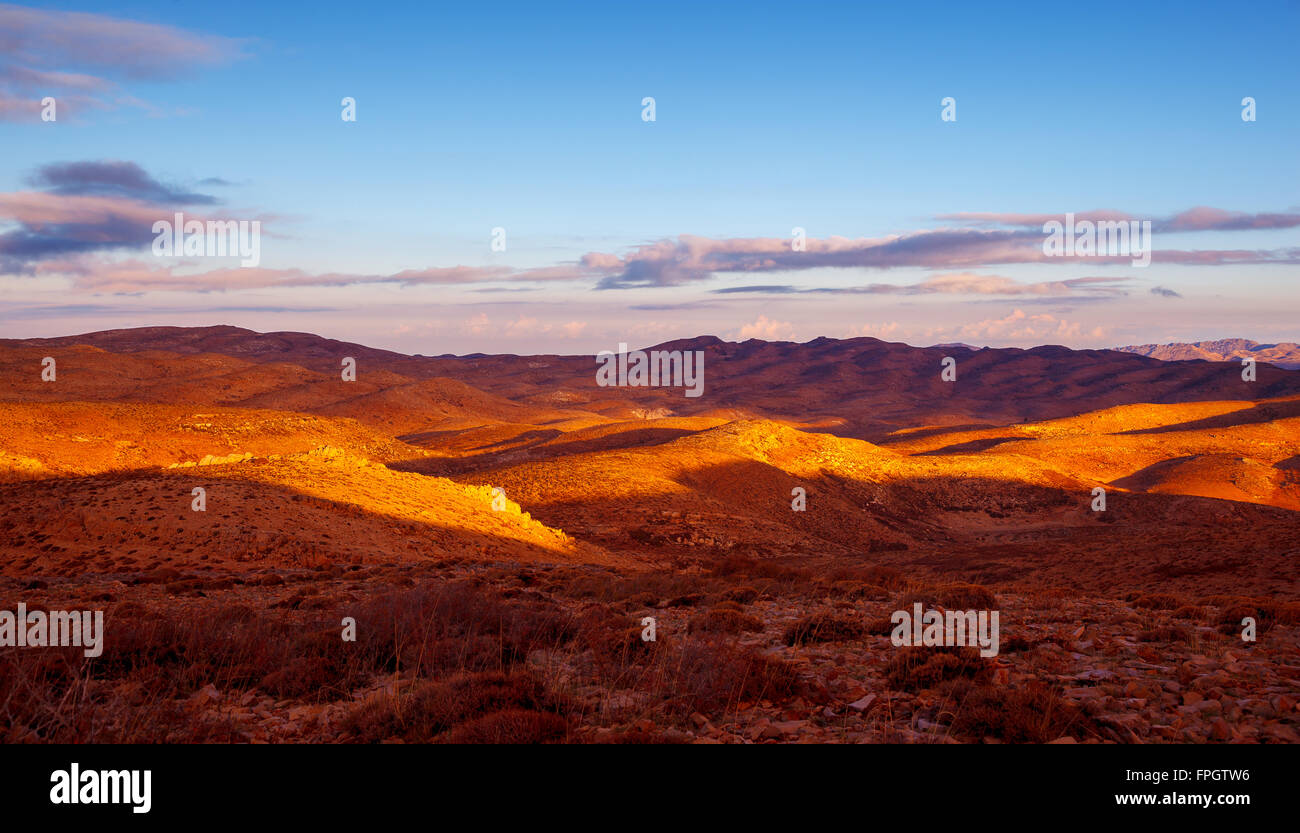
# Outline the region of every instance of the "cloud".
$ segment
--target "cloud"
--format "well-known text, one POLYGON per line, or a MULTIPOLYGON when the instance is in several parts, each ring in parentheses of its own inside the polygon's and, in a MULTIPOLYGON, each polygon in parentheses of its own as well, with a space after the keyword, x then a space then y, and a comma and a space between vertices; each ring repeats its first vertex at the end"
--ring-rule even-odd
POLYGON ((965 339, 996 341, 1026 341, 1041 342, 1046 339, 1077 340, 1086 336, 1095 339, 1104 338, 1105 330, 1099 326, 1085 332, 1082 324, 1044 313, 1031 315, 1016 307, 1008 316, 997 319, 989 319, 961 326, 954 331, 948 328, 941 328, 930 333, 934 335, 953 333, 965 339))
POLYGON ((1157 286, 1150 289, 1150 294, 1170 298, 1181 298, 1183 297, 1179 292, 1159 286, 1157 286))
MULTIPOLYGON (((63 264, 78 286, 109 291, 181 290, 204 291, 258 287, 333 286, 379 283, 418 285, 587 283, 597 290, 677 286, 737 273, 789 273, 812 269, 860 269, 923 268, 937 273, 911 284, 879 282, 846 287, 803 287, 789 283, 751 283, 714 289, 716 294, 960 296, 1015 297, 1030 305, 1059 298, 1090 300, 1128 294, 1132 279, 1124 277, 1083 277, 1031 282, 973 270, 1001 263, 1079 263, 1079 257, 1048 257, 1044 252, 1040 228, 989 228, 993 223, 1033 224, 1047 215, 947 214, 977 227, 924 230, 877 238, 808 238, 802 251, 794 251, 789 240, 774 238, 712 239, 689 234, 636 246, 623 256, 592 251, 573 261, 522 269, 503 265, 422 267, 389 274, 311 273, 296 269, 258 270, 237 274, 221 269, 195 274, 197 264, 172 261, 152 267, 73 257, 148 246, 154 240, 153 222, 171 218, 173 207, 218 205, 215 196, 159 180, 134 162, 115 160, 60 162, 39 168, 28 181, 42 190, 0 193, 0 222, 10 221, 18 226, 0 233, 0 273, 27 274, 56 272, 51 263, 38 270, 33 265, 50 259, 63 264)), ((1153 262, 1204 266, 1300 262, 1300 248, 1268 250, 1161 250, 1153 253, 1153 262)), ((1238 214, 1197 207, 1177 215, 1168 222, 1190 228, 1279 228, 1292 221, 1290 214, 1238 214)), ((1087 258, 1090 263, 1131 265, 1130 255, 1087 258)), ((1078 216, 1120 217, 1119 212, 1088 212, 1078 216)), ((186 210, 187 219, 213 220, 186 210)), ((211 176, 205 184, 228 182, 211 176)))
POLYGON ((151 231, 152 224, 162 216, 159 207, 133 200, 93 196, 62 196, 37 192, 0 193, 0 220, 15 223, 17 227, 0 235, 0 272, 30 273, 32 262, 71 254, 139 247, 150 244, 154 236, 151 231))
POLYGON ((794 340, 794 328, 790 322, 772 320, 761 314, 754 322, 741 327, 738 334, 741 340, 755 338, 766 340, 794 340))
POLYGON ((770 238, 711 239, 689 235, 640 246, 614 266, 611 255, 587 255, 583 260, 613 271, 597 284, 598 290, 680 285, 705 280, 717 273, 750 272, 783 272, 822 268, 888 268, 904 266, 940 268, 981 265, 998 262, 1023 262, 1043 259, 1040 234, 1020 231, 965 229, 940 229, 874 239, 849 239, 845 238, 807 239, 804 251, 794 251, 789 240, 770 238))
MULTIPOLYGON (((1143 217, 1115 210, 1095 210, 1074 213, 1075 222, 1088 221, 1095 222, 1150 221, 1153 232, 1176 233, 1180 232, 1270 230, 1294 228, 1300 226, 1300 213, 1252 213, 1230 211, 1204 206, 1198 206, 1165 218, 1143 217)), ((954 213, 939 216, 935 219, 960 221, 985 226, 1005 226, 1041 229, 1049 221, 1063 222, 1066 214, 1034 214, 983 212, 954 213)))
POLYGON ((462 323, 461 327, 461 331, 467 334, 477 336, 489 332, 492 325, 485 313, 480 313, 462 323))
MULTIPOLYGON (((966 213, 943 215, 938 219, 961 221, 966 227, 920 230, 878 238, 807 238, 803 250, 795 251, 791 240, 775 238, 741 238, 715 239, 690 235, 643 244, 621 257, 610 253, 588 253, 579 262, 590 271, 605 273, 595 286, 600 290, 677 286, 707 280, 720 274, 786 272, 831 268, 891 269, 905 267, 952 270, 1021 263, 1092 263, 1132 265, 1133 255, 1082 256, 1049 256, 1043 252, 1043 222, 1062 219, 1065 215, 966 213)), ((1152 231, 1233 231, 1287 228, 1300 225, 1300 214, 1275 213, 1243 214, 1199 207, 1152 223, 1152 231)), ((1300 249, 1209 251, 1155 250, 1152 259, 1158 262, 1203 265, 1300 262, 1300 249)), ((1078 212, 1076 220, 1132 221, 1133 215, 1116 211, 1078 212)), ((752 285, 727 289, 731 292, 789 292, 782 284, 760 288, 752 285)), ((894 292, 885 284, 857 291, 894 292)), ((1042 283, 1040 291, 1057 291, 1042 283)), ((966 278, 967 287, 977 283, 966 278)))
POLYGON ((218 65, 241 57, 244 42, 230 38, 192 33, 173 26, 137 22, 88 13, 33 9, 0 3, 0 53, 10 56, 14 63, 40 67, 75 66, 96 68, 131 79, 162 80, 181 77, 200 67, 218 65))
POLYGON ((189 76, 199 69, 241 59, 246 41, 189 32, 172 26, 131 21, 94 14, 34 9, 0 3, 0 121, 38 121, 43 97, 55 97, 60 121, 88 110, 109 110, 127 106, 158 112, 148 104, 124 92, 112 78, 153 81, 168 80, 189 76))
POLYGON ((1300 225, 1300 213, 1259 213, 1231 212, 1214 208, 1201 206, 1193 208, 1175 215, 1160 223, 1157 230, 1170 231, 1233 231, 1295 228, 1300 225))
MULTIPOLYGON (((1041 229, 1044 224, 1050 221, 1063 222, 1065 212, 1054 214, 1027 213, 977 212, 961 212, 957 213, 936 215, 936 220, 949 220, 984 226, 1006 226, 1036 228, 1041 229)), ((1082 221, 1098 222, 1109 221, 1129 221, 1137 218, 1125 212, 1110 210, 1092 210, 1074 213, 1076 223, 1082 221)))
MULTIPOLYGON (((0 222, 14 226, 0 234, 0 273, 31 274, 34 263, 74 255, 146 247, 156 238, 152 228, 155 221, 172 218, 173 210, 188 205, 211 205, 217 201, 210 196, 165 185, 131 162, 98 161, 51 164, 40 168, 28 180, 44 190, 0 193, 0 222)), ((190 213, 189 219, 207 219, 190 213)))
POLYGON ((91 75, 77 73, 39 70, 20 66, 0 66, 0 82, 22 90, 64 89, 95 93, 104 93, 113 90, 116 85, 111 81, 91 75))
POLYGON ((121 197, 165 205, 212 205, 219 201, 213 196, 165 185, 149 175, 136 162, 111 161, 85 161, 44 165, 28 178, 28 183, 57 195, 92 195, 121 197))
POLYGON ((850 328, 848 338, 861 337, 871 337, 886 340, 895 335, 903 332, 898 322, 890 322, 877 325, 868 324, 850 328))
POLYGON ((509 338, 523 338, 547 335, 570 339, 579 337, 587 328, 587 322, 577 321, 559 322, 544 322, 535 317, 521 314, 512 321, 507 321, 502 324, 494 323, 484 312, 462 322, 460 329, 463 333, 475 336, 493 333, 509 338))
POLYGON ((729 287, 711 290, 715 294, 791 294, 806 290, 802 290, 792 285, 749 285, 745 286, 729 287))
POLYGON ((1046 282, 1024 283, 1008 277, 964 272, 938 274, 914 284, 875 283, 856 287, 818 287, 802 289, 792 285, 758 285, 712 289, 713 294, 820 294, 843 295, 875 294, 906 295, 948 294, 957 295, 1077 297, 1078 291, 1109 296, 1125 294, 1130 279, 1121 277, 1084 277, 1046 282))
POLYGON ((1183 265, 1208 266, 1263 264, 1300 264, 1300 247, 1269 250, 1178 250, 1155 251, 1152 256, 1152 262, 1183 265))

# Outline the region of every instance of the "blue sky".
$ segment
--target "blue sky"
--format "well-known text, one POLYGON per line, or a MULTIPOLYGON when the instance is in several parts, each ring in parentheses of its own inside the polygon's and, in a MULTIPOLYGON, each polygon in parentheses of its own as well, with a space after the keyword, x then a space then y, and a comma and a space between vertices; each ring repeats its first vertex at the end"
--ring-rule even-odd
MULTIPOLYGON (((45 335, 142 324, 234 323, 259 329, 299 329, 417 352, 582 352, 710 332, 727 338, 873 335, 911 342, 1099 345, 1230 336, 1295 341, 1300 299, 1296 277, 1300 198, 1299 4, 1096 4, 1076 9, 1027 4, 533 4, 498 3, 481 9, 410 2, 333 10, 321 4, 29 4, 26 40, 0 57, 0 67, 84 74, 113 85, 92 104, 50 123, 16 117, 0 121, 0 193, 21 195, 42 166, 83 161, 131 161, 155 180, 219 199, 210 216, 263 219, 262 269, 366 276, 351 285, 194 280, 194 289, 86 279, 83 273, 131 260, 158 267, 147 246, 80 251, 82 278, 55 271, 63 262, 0 262, 0 326, 7 335, 45 335), (1267 252, 1271 255, 1208 265, 993 260, 773 270, 757 265, 615 289, 596 289, 608 269, 568 279, 404 283, 373 279, 409 270, 466 267, 527 271, 577 263, 590 252, 612 255, 622 275, 637 248, 688 235, 714 242, 788 238, 797 225, 812 239, 874 240, 972 224, 957 214, 1048 215, 1106 209, 1158 222, 1199 207, 1267 219, 1158 235, 1155 250, 1267 252), (1077 288, 1015 292, 967 281, 968 292, 795 293, 886 284, 910 288, 955 273, 1035 285, 1098 276, 1113 278, 1105 294, 1077 288), (111 46, 140 37, 135 55, 193 41, 208 50, 199 61, 183 52, 144 66, 111 46), (357 99, 357 122, 339 119, 343 96, 357 99), (956 98, 957 121, 940 121, 941 98, 956 98), (77 50, 58 49, 53 32, 83 38, 77 50), (656 98, 656 122, 641 121, 642 97, 656 98), (505 253, 488 247, 494 226, 508 233, 505 253), (787 287, 783 292, 716 292, 748 285, 787 287), (1240 119, 1245 95, 1257 100, 1257 121, 1240 119), (134 33, 116 23, 157 25, 134 33)), ((192 262, 166 265, 184 276, 233 265, 192 262)), ((9 74, 11 98, 40 98, 41 91, 9 74)), ((0 236, 27 216, 0 203, 0 236)))

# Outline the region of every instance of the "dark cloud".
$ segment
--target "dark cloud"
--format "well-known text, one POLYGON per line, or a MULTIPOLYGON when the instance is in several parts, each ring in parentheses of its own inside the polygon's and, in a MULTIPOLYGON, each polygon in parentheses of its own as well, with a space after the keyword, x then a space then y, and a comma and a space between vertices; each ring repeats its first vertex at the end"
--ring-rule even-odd
POLYGON ((1163 297, 1174 298, 1182 298, 1183 296, 1179 293, 1173 290, 1158 286, 1150 289, 1151 294, 1163 297))
POLYGON ((766 294, 788 294, 802 291, 792 285, 750 285, 731 287, 713 290, 714 294, 747 294, 751 293, 766 294))
POLYGON ((44 165, 28 179, 29 183, 54 194, 69 196, 82 196, 89 195, 128 198, 161 205, 212 205, 219 202, 216 197, 167 185, 155 179, 133 161, 84 161, 44 165))

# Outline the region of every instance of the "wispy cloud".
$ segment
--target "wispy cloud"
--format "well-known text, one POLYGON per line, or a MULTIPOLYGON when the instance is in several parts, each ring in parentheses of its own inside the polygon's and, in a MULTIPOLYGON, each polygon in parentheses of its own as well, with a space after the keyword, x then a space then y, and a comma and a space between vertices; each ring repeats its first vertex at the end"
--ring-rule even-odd
POLYGON ((106 110, 128 105, 150 109, 149 105, 124 92, 116 79, 158 81, 186 77, 203 68, 219 65, 243 57, 246 41, 186 31, 172 26, 132 21, 97 14, 28 8, 0 3, 0 121, 38 121, 43 96, 57 97, 60 118, 90 109, 106 110))
POLYGON ((937 274, 914 284, 876 283, 853 287, 824 287, 800 288, 793 285, 760 285, 722 288, 712 291, 716 294, 762 294, 899 295, 934 295, 1037 296, 1070 297, 1082 292, 1111 296, 1125 294, 1130 278, 1084 277, 1045 282, 1026 283, 1004 276, 962 272, 937 274))
MULTIPOLYGON (((850 239, 846 238, 806 239, 804 250, 794 251, 791 240, 775 238, 714 239, 690 235, 641 245, 623 257, 607 253, 590 253, 581 262, 592 270, 608 272, 597 284, 598 290, 677 286, 711 279, 718 274, 780 272, 849 268, 886 270, 905 267, 944 270, 959 270, 1019 263, 1077 263, 1086 259, 1082 256, 1049 256, 1044 253, 1042 223, 1063 215, 962 214, 943 217, 973 224, 969 227, 922 230, 880 238, 850 239)), ((1287 228, 1300 225, 1300 214, 1242 214, 1199 208, 1160 221, 1152 226, 1167 231, 1237 231, 1287 228)), ((1204 251, 1156 248, 1152 261, 1176 264, 1217 265, 1257 263, 1300 263, 1300 249, 1204 251)), ((1086 261, 1099 264, 1131 264, 1130 254, 1110 256, 1088 256, 1086 261)), ((1120 212, 1083 212, 1076 218, 1123 219, 1131 216, 1120 212)))
MULTIPOLYGON (((1252 213, 1226 210, 1205 206, 1198 206, 1167 217, 1144 217, 1116 210, 1099 210, 1075 212, 1075 221, 1106 222, 1150 221, 1154 232, 1172 233, 1206 231, 1276 230, 1300 227, 1300 213, 1288 212, 1252 213)), ((1041 214, 978 212, 962 213, 939 215, 936 219, 957 221, 985 226, 1004 226, 1041 229, 1048 221, 1061 221, 1064 214, 1041 214)))

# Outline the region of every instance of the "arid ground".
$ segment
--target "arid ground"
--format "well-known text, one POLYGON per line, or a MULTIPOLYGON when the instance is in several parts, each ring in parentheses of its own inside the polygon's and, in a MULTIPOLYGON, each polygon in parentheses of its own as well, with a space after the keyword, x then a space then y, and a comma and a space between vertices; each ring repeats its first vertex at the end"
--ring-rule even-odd
POLYGON ((1263 364, 1249 383, 1238 361, 1166 361, 1130 352, 913 347, 870 339, 728 343, 709 337, 662 346, 705 353, 704 395, 686 398, 681 388, 597 387, 592 356, 408 356, 303 334, 212 327, 121 330, 65 338, 0 341, 0 609, 104 610, 103 655, 88 658, 80 648, 0 648, 0 740, 7 742, 1082 742, 1298 742, 1300 729, 1300 371, 1263 364), (1000 652, 984 658, 973 648, 894 647, 890 615, 915 603, 942 610, 998 610, 1000 652), (956 359, 957 381, 940 379, 943 357, 956 359), (355 359, 356 381, 342 379, 343 359, 355 359), (1244 618, 1256 620, 1255 641, 1242 638, 1244 618), (45 358, 54 358, 55 380, 42 380, 45 358))

